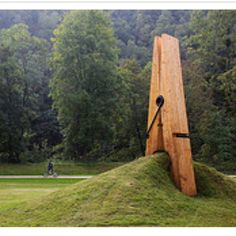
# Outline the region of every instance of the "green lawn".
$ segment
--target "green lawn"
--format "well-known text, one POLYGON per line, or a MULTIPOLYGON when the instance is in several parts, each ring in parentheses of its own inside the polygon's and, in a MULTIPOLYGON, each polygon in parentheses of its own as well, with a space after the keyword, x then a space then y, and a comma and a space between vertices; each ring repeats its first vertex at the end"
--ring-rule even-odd
POLYGON ((71 184, 77 183, 82 180, 76 179, 0 179, 0 212, 6 210, 13 209, 26 203, 29 201, 36 200, 43 196, 47 195, 60 189, 62 189, 71 184))
POLYGON ((198 163, 194 164, 198 189, 198 197, 189 197, 180 192, 174 185, 169 171, 170 165, 166 154, 160 154, 157 156, 141 158, 135 161, 96 176, 90 179, 66 186, 65 183, 55 188, 48 182, 42 192, 42 182, 36 188, 36 192, 30 187, 25 189, 17 187, 18 183, 16 185, 16 189, 11 187, 7 188, 5 193, 3 188, 1 193, 0 226, 231 226, 236 227, 236 182, 213 169, 198 163))
MULTIPOLYGON (((93 175, 101 173, 119 166, 125 163, 113 162, 107 162, 81 163, 67 162, 57 161, 59 162, 55 162, 55 171, 60 175, 93 175)), ((42 162, 44 163, 28 164, 0 164, 0 175, 43 175, 45 171, 46 173, 47 167, 47 162, 42 162)))

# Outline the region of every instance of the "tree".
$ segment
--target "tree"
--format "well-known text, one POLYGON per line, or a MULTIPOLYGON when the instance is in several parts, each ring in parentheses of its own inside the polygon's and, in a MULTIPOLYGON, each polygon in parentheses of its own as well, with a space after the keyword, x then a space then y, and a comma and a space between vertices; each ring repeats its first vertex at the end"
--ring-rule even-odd
POLYGON ((190 27, 192 35, 185 41, 187 48, 188 61, 192 66, 188 76, 189 80, 189 108, 191 112, 190 116, 192 120, 192 125, 195 135, 195 139, 193 139, 194 146, 194 150, 198 150, 195 154, 205 160, 219 162, 233 160, 235 155, 234 149, 235 131, 235 126, 231 115, 235 113, 234 104, 234 88, 235 81, 234 77, 235 57, 235 25, 236 15, 234 11, 194 11, 192 15, 190 27))
POLYGON ((125 60, 123 64, 119 67, 119 75, 122 85, 118 102, 120 107, 115 124, 117 125, 116 132, 115 147, 115 152, 109 159, 117 159, 124 160, 133 159, 141 155, 144 155, 145 149, 145 145, 147 116, 148 102, 149 88, 149 84, 151 73, 151 64, 146 65, 143 70, 136 60, 125 60))
POLYGON ((128 59, 135 59, 142 67, 145 66, 150 59, 151 58, 152 38, 151 32, 155 25, 155 21, 158 17, 161 11, 111 11, 114 26, 115 34, 118 40, 118 45, 120 49, 120 57, 121 61, 128 59))
POLYGON ((22 23, 28 26, 29 30, 30 33, 35 36, 49 40, 53 35, 53 31, 61 20, 62 20, 63 16, 65 13, 65 11, 59 10, 43 10, 39 11, 33 10, 1 10, 0 17, 0 29, 7 28, 9 28, 14 25, 22 23))
POLYGON ((0 52, 1 50, 0 67, 0 87, 1 91, 0 98, 0 106, 1 111, 0 116, 0 143, 1 159, 6 161, 10 160, 14 162, 19 162, 19 155, 22 150, 21 133, 21 125, 24 114, 21 105, 21 95, 23 92, 23 84, 21 80, 22 76, 22 72, 17 65, 17 61, 11 56, 13 56, 8 47, 3 48, 1 44, 0 52))
POLYGON ((236 15, 235 11, 193 11, 190 27, 192 31, 192 35, 188 40, 188 46, 187 48, 189 57, 196 63, 201 66, 205 75, 204 77, 209 80, 219 74, 228 71, 236 63, 235 58, 235 34, 236 30, 235 25, 236 15))
POLYGON ((40 108, 42 96, 41 92, 43 92, 42 85, 45 78, 45 71, 47 67, 47 41, 31 36, 26 25, 20 24, 0 31, 0 56, 0 88, 2 92, 0 96, 1 130, 0 137, 1 147, 1 152, 7 161, 20 162, 20 154, 29 146, 31 137, 33 134, 31 127, 32 121, 40 115, 40 108))
POLYGON ((51 95, 54 102, 53 106, 58 113, 58 118, 61 125, 64 138, 64 147, 65 153, 68 158, 75 159, 81 158, 96 150, 95 156, 91 154, 93 158, 97 158, 100 152, 106 153, 110 148, 112 142, 114 130, 113 126, 114 112, 116 105, 117 96, 116 89, 118 82, 116 73, 117 55, 116 41, 114 37, 110 19, 108 14, 102 11, 74 11, 66 15, 63 21, 55 31, 54 48, 52 59, 53 74, 53 78, 51 82, 51 95))

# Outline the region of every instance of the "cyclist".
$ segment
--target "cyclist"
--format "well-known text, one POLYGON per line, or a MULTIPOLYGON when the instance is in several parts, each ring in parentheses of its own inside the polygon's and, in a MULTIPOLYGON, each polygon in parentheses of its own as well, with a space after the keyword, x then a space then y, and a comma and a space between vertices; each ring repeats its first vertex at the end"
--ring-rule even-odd
POLYGON ((48 174, 51 175, 49 174, 53 175, 54 173, 54 166, 51 160, 50 160, 48 164, 48 174))

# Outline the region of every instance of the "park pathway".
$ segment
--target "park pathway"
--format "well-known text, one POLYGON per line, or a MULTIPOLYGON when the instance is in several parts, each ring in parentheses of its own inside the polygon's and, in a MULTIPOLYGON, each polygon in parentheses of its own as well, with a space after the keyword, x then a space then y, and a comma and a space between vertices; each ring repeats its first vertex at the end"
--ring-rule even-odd
MULTIPOLYGON (((0 175, 0 179, 36 179, 49 178, 66 179, 87 179, 91 178, 96 175, 58 175, 57 177, 49 176, 45 177, 42 175, 0 175)), ((236 175, 228 175, 228 177, 230 177, 236 180, 236 175)))
POLYGON ((86 179, 91 178, 94 176, 92 175, 59 175, 56 177, 51 176, 45 177, 42 175, 0 175, 0 179, 34 179, 49 178, 66 179, 86 179))

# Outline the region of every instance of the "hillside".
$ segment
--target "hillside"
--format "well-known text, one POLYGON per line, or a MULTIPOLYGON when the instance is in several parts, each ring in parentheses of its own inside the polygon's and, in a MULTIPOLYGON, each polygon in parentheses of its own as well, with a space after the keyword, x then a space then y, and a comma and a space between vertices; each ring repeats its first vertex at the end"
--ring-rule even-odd
POLYGON ((66 187, 61 190, 51 193, 37 200, 30 201, 16 208, 7 210, 0 212, 0 225, 3 226, 236 226, 236 182, 226 177, 214 169, 195 162, 195 169, 199 195, 194 198, 188 197, 177 190, 174 185, 169 174, 169 162, 166 154, 162 153, 157 156, 149 157, 142 157, 135 161, 76 184, 66 187))

